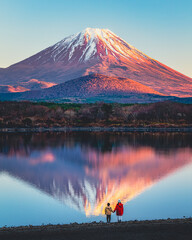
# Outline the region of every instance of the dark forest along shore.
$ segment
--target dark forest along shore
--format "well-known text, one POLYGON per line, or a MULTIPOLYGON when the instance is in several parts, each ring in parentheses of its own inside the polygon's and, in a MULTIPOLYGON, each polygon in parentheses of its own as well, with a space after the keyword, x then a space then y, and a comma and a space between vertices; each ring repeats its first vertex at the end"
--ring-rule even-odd
POLYGON ((148 128, 152 127, 157 128, 192 128, 192 104, 187 104, 169 101, 146 104, 129 104, 107 103, 102 102, 85 104, 69 103, 33 102, 0 102, 0 128, 3 129, 13 128, 17 129, 22 128, 35 128, 33 129, 42 128, 52 128, 54 129, 58 127, 62 128, 67 127, 115 127, 119 128, 123 127, 138 128, 148 128))
MULTIPOLYGON (((192 178, 192 133, 166 133, 162 132, 154 133, 105 132, 104 132, 85 132, 54 132, 32 133, 0 133, 0 204, 1 208, 0 221, 0 226, 16 226, 50 224, 67 224, 73 222, 81 223, 106 221, 105 208, 108 202, 114 211, 119 198, 124 206, 123 221, 134 219, 140 220, 144 219, 179 218, 192 216, 192 190, 191 186, 192 178)), ((118 221, 116 215, 111 214, 111 223, 118 221)))

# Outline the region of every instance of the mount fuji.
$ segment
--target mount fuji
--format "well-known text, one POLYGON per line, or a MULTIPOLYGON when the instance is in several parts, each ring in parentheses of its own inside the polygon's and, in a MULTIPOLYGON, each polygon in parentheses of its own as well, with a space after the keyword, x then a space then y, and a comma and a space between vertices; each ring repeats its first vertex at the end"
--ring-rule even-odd
MULTIPOLYGON (((139 84, 139 89, 144 88, 145 90, 150 89, 149 93, 153 92, 159 95, 182 97, 192 97, 192 79, 149 57, 126 42, 108 29, 98 29, 88 28, 83 31, 65 38, 59 42, 24 60, 8 67, 4 69, 0 68, 0 89, 5 90, 5 86, 10 86, 6 88, 10 90, 12 85, 16 89, 22 89, 21 92, 34 90, 30 83, 33 78, 40 83, 44 82, 34 89, 38 90, 42 88, 49 88, 43 90, 44 92, 50 88, 59 89, 52 85, 64 83, 71 80, 80 78, 88 75, 95 74, 94 77, 98 75, 101 82, 101 76, 111 77, 112 79, 116 78, 115 82, 111 80, 113 87, 118 86, 117 78, 126 78, 133 81, 131 83, 131 88, 133 88, 133 83, 139 84)), ((128 84, 126 86, 127 95, 129 93, 128 84)))

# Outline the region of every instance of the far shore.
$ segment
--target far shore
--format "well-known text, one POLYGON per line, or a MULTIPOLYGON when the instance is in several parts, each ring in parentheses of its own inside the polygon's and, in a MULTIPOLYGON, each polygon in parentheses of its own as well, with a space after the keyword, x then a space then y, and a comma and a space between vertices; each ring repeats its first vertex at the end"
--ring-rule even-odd
POLYGON ((32 226, 8 227, 4 227, 0 228, 0 239, 3 240, 25 240, 35 240, 33 239, 40 240, 76 240, 74 239, 94 240, 98 239, 101 240, 108 239, 113 240, 122 239, 131 240, 135 239, 140 240, 180 240, 191 240, 192 236, 192 218, 185 218, 181 219, 154 220, 140 221, 127 221, 119 223, 113 222, 109 224, 102 222, 83 223, 81 224, 76 223, 60 225, 50 225, 32 226))
POLYGON ((181 127, 177 126, 173 127, 153 127, 155 126, 148 127, 150 126, 144 127, 96 127, 92 126, 94 127, 38 127, 30 128, 32 127, 24 128, 0 128, 0 133, 17 133, 40 132, 68 132, 73 131, 80 132, 84 131, 93 132, 154 132, 182 132, 192 132, 192 127, 181 127))
POLYGON ((168 101, 163 102, 146 104, 136 104, 98 103, 90 104, 64 103, 55 103, 37 102, 39 103, 31 102, 0 102, 0 132, 41 132, 52 131, 56 132, 77 131, 96 131, 103 132, 101 131, 116 132, 192 132, 192 104, 184 104, 168 101))

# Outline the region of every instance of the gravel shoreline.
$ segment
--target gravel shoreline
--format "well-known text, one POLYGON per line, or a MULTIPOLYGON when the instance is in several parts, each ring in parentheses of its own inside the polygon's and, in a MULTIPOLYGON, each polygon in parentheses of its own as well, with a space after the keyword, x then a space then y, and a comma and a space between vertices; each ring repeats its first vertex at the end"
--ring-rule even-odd
POLYGON ((69 240, 80 239, 88 240, 89 239, 93 240, 98 239, 108 239, 113 240, 122 239, 133 240, 131 239, 144 240, 162 240, 166 239, 175 240, 192 240, 192 218, 185 218, 183 219, 152 220, 150 221, 132 221, 117 223, 112 223, 108 224, 103 222, 96 223, 98 222, 77 224, 77 223, 58 225, 27 226, 15 227, 6 227, 0 228, 0 239, 2 240, 6 239, 7 240, 25 240, 23 239, 30 240, 34 239, 43 240, 61 240, 65 239, 69 240))
POLYGON ((192 132, 192 127, 54 127, 52 128, 41 127, 37 128, 0 128, 0 133, 11 133, 20 132, 18 133, 27 132, 61 132, 80 131, 100 132, 192 132))

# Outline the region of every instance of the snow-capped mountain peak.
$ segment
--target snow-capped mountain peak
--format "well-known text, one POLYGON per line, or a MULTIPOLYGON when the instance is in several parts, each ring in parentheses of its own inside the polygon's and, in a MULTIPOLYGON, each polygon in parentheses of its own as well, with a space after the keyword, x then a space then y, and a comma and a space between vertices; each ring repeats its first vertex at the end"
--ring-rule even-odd
POLYGON ((55 62, 61 63, 65 65, 78 64, 84 64, 88 62, 102 62, 103 59, 108 58, 109 61, 124 61, 126 60, 137 61, 139 58, 141 62, 149 58, 132 46, 128 44, 122 39, 116 35, 108 29, 91 28, 87 28, 81 32, 77 33, 65 38, 54 45, 44 50, 28 59, 24 60, 26 64, 35 65, 40 63, 45 64, 55 62))
MULTIPOLYGON (((107 29, 91 28, 87 28, 81 32, 78 33, 70 36, 62 40, 53 46, 53 50, 52 55, 55 61, 59 60, 58 56, 61 52, 63 53, 63 57, 67 57, 68 54, 68 59, 66 59, 70 62, 74 62, 84 63, 93 59, 98 60, 102 58, 102 56, 104 56, 108 54, 107 47, 108 39, 113 35, 115 36, 111 31, 107 29), (100 51, 102 50, 98 49, 102 46, 105 51, 100 51)), ((112 39, 111 37, 111 41, 113 41, 112 39)))
POLYGON ((58 50, 62 50, 62 47, 64 47, 68 44, 67 50, 69 50, 69 56, 68 60, 72 62, 75 58, 78 62, 86 62, 92 60, 101 60, 107 56, 108 60, 110 58, 118 60, 122 60, 122 58, 127 59, 136 54, 137 54, 139 58, 143 57, 147 58, 148 57, 136 49, 132 46, 128 44, 122 39, 108 29, 91 28, 87 28, 79 33, 71 36, 56 44, 55 48, 58 50), (80 57, 76 59, 77 54, 80 57))
POLYGON ((31 79, 36 79, 40 81, 58 84, 70 80, 94 73, 101 74, 108 76, 129 78, 150 88, 162 94, 183 97, 192 97, 192 79, 186 76, 149 57, 129 44, 121 38, 108 29, 92 28, 87 28, 82 31, 67 37, 55 44, 28 58, 11 66, 5 70, 1 70, 0 75, 0 85, 8 85, 21 86, 21 83, 27 82, 31 79))

